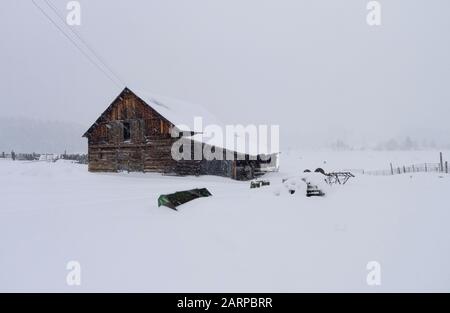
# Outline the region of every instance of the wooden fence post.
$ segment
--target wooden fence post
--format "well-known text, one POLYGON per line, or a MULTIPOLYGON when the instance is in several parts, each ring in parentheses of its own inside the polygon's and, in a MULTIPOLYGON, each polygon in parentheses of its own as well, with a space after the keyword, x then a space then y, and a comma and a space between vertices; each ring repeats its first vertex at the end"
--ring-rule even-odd
POLYGON ((448 161, 446 161, 445 164, 445 171, 448 175, 448 161))
POLYGON ((394 171, 392 163, 390 163, 391 173, 391 175, 394 175, 394 171))
POLYGON ((443 155, 441 151, 440 154, 440 172, 443 172, 444 169, 443 164, 443 155))

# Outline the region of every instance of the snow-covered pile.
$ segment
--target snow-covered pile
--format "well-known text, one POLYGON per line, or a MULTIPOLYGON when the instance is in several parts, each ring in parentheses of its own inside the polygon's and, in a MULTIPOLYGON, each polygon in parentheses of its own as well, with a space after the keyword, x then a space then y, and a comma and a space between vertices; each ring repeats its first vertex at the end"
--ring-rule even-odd
POLYGON ((324 174, 315 172, 304 172, 302 174, 285 179, 282 180, 284 186, 288 191, 291 194, 298 192, 303 195, 306 195, 308 188, 311 188, 319 191, 325 195, 331 190, 331 186, 325 181, 326 177, 324 174))
MULTIPOLYGON (((292 195, 284 191, 283 178, 301 175, 305 168, 324 167, 326 171, 352 167, 373 166, 377 168, 391 161, 391 155, 356 152, 351 163, 352 153, 282 153, 281 172, 264 176, 272 185, 250 190, 250 182, 240 182, 218 177, 170 177, 153 174, 88 174, 86 166, 65 162, 24 162, 0 160, 0 291, 7 291, 221 291, 364 291, 448 291, 450 287, 450 208, 448 195, 450 176, 434 174, 399 175, 390 177, 356 176, 344 186, 332 185, 326 197, 307 198, 300 191, 292 195), (178 212, 156 205, 160 194, 206 186, 213 196, 192 201, 180 207, 178 212), (66 266, 69 261, 78 261, 81 266, 81 286, 71 287, 66 284, 66 266), (367 286, 367 266, 372 260, 381 263, 381 286, 367 286), (363 160, 375 160, 373 164, 363 160)), ((404 160, 415 164, 414 155, 404 160)))

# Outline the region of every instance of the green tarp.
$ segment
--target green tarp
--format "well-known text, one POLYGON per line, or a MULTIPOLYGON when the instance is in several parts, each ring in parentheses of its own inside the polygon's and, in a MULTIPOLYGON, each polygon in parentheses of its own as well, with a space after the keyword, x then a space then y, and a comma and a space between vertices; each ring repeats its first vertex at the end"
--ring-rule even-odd
POLYGON ((177 207, 185 203, 201 197, 208 197, 213 195, 205 188, 200 189, 196 189, 185 191, 178 192, 171 194, 165 195, 161 195, 158 199, 158 207, 163 206, 168 207, 174 210, 177 210, 177 207))

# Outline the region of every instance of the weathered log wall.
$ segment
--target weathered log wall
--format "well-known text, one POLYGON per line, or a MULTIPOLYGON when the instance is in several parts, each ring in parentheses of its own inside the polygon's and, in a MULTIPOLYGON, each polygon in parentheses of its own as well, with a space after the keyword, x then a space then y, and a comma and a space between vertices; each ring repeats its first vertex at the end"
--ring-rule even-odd
POLYGON ((89 144, 89 170, 95 172, 135 171, 146 172, 165 172, 176 166, 170 152, 175 139, 170 136, 170 132, 173 125, 130 91, 125 90, 101 116, 87 133, 89 144), (129 132, 129 139, 124 135, 129 132))

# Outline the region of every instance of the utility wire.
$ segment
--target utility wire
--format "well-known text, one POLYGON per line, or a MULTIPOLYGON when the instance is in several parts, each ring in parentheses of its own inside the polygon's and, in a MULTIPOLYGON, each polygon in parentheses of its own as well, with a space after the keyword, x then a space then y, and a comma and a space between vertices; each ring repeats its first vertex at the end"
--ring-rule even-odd
POLYGON ((44 11, 35 1, 36 0, 32 0, 32 2, 36 8, 38 8, 45 17, 74 45, 90 62, 115 84, 120 87, 124 86, 120 83, 119 83, 93 60, 70 36, 44 11))
MULTIPOLYGON (((122 84, 125 85, 122 80, 100 56, 100 55, 96 53, 94 49, 90 47, 90 46, 73 28, 69 27, 67 27, 73 35, 74 34, 80 41, 80 42, 84 44, 87 48, 97 59, 115 78, 118 81, 122 84)), ((61 15, 60 13, 50 0, 44 0, 45 2, 55 14, 61 21, 66 26, 65 22, 66 23, 64 19, 61 15)))

